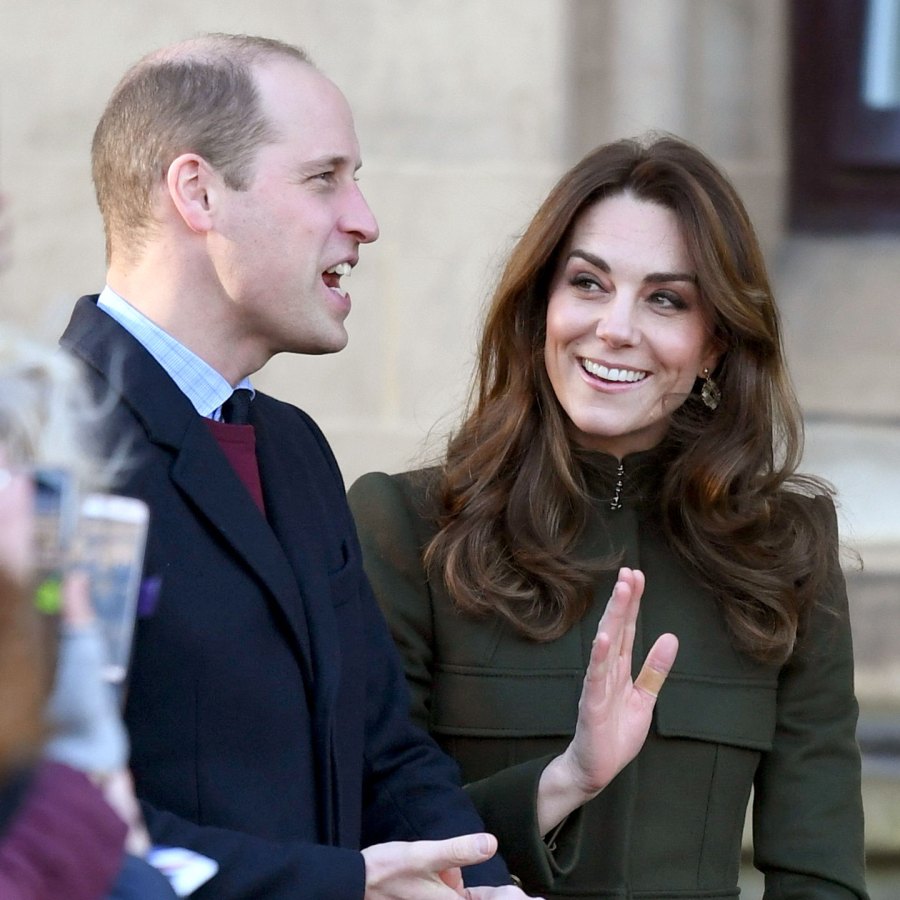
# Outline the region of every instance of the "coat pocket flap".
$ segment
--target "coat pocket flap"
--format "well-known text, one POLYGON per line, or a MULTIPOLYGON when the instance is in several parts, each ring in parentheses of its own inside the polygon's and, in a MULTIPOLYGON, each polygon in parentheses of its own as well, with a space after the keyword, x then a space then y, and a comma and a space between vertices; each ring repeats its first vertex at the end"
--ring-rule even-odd
POLYGON ((771 750, 776 722, 776 682, 717 679, 682 675, 673 673, 668 678, 660 694, 655 711, 658 734, 667 737, 680 737, 708 741, 758 750, 771 750))
POLYGON ((429 728, 435 733, 448 735, 526 737, 571 736, 574 732, 583 673, 572 670, 538 671, 534 670, 510 671, 446 665, 435 670, 429 728))

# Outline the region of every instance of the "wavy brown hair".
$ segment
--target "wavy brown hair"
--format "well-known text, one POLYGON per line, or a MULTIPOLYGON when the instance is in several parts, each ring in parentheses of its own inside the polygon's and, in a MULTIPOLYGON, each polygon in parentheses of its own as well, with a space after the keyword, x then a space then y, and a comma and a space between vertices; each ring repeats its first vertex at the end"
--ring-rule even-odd
POLYGON ((450 440, 438 490, 438 532, 426 548, 426 565, 442 576, 459 609, 475 615, 500 614, 532 640, 551 641, 567 631, 587 610, 598 571, 615 567, 617 561, 580 559, 574 550, 590 513, 590 502, 565 415, 552 390, 543 361, 549 288, 565 243, 581 213, 604 198, 625 193, 674 211, 696 271, 701 303, 707 322, 723 351, 714 375, 724 399, 713 413, 693 393, 672 415, 666 440, 672 452, 657 502, 670 546, 718 598, 736 646, 757 659, 780 662, 790 655, 803 614, 823 584, 830 546, 806 496, 831 492, 823 481, 796 473, 802 450, 802 418, 785 366, 778 316, 758 240, 742 202, 726 176, 699 150, 678 138, 663 136, 644 140, 624 140, 597 148, 561 177, 513 249, 488 309, 468 412, 463 424, 450 440))

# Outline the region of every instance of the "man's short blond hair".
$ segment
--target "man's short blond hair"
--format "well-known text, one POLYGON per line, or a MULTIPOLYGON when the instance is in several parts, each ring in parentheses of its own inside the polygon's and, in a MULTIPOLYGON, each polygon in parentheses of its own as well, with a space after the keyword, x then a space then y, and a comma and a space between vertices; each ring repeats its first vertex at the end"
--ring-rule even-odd
POLYGON ((247 186, 252 161, 259 146, 273 138, 273 131, 262 110, 252 68, 270 58, 285 58, 312 65, 308 55, 301 48, 272 39, 246 35, 210 34, 155 51, 137 62, 118 83, 95 130, 92 146, 92 171, 97 200, 105 224, 107 261, 114 251, 131 256, 137 255, 154 228, 153 206, 155 194, 173 160, 183 153, 196 153, 217 170, 229 187, 239 190, 247 186))

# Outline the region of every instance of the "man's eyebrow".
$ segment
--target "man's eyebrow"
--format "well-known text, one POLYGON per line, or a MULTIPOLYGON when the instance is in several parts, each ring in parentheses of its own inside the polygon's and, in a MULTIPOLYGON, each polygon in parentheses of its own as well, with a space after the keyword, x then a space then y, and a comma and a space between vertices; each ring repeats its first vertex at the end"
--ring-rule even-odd
MULTIPOLYGON (((695 272, 653 272, 644 277, 643 282, 652 284, 672 282, 688 282, 696 285, 699 281, 695 272)), ((588 251, 576 248, 570 252, 568 258, 579 258, 583 259, 595 267, 608 274, 612 271, 610 265, 602 258, 588 251)))
POLYGON ((304 162, 301 167, 305 170, 310 169, 352 167, 353 171, 358 171, 363 162, 356 160, 352 160, 348 156, 336 155, 322 157, 304 162))

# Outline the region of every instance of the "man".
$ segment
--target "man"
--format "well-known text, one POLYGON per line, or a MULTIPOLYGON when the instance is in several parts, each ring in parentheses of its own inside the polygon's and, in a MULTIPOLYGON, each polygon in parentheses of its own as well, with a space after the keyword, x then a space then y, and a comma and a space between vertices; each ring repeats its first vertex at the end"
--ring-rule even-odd
POLYGON ((107 237, 108 278, 102 295, 80 299, 61 342, 91 368, 99 396, 114 395, 109 441, 130 456, 130 474, 120 489, 148 500, 153 514, 144 573, 162 581, 156 610, 138 626, 126 711, 133 746, 132 767, 154 841, 188 847, 216 859, 221 871, 195 897, 334 898, 522 897, 516 887, 476 888, 464 894, 458 866, 480 863, 466 873, 469 884, 508 884, 494 845, 457 783, 454 767, 407 719, 404 679, 365 578, 338 468, 321 433, 302 411, 257 392, 243 425, 229 411, 239 408, 248 377, 278 352, 327 353, 344 348, 350 299, 340 281, 358 261, 359 245, 376 240, 378 227, 355 181, 360 156, 350 110, 341 92, 296 48, 258 37, 211 35, 164 49, 140 61, 117 86, 93 137, 93 174, 107 237))

